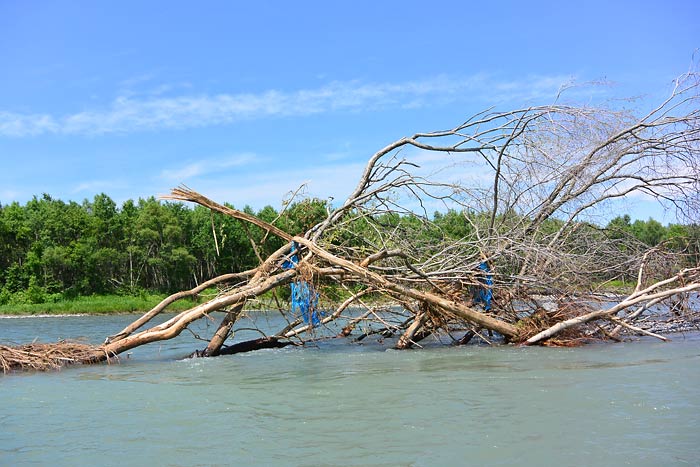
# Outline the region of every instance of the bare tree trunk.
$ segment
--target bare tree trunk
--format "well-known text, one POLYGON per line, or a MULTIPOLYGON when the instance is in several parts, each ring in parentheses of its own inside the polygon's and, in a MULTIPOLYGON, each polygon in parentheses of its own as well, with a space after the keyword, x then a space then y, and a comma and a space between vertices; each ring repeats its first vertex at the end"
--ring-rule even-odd
POLYGON ((183 298, 194 296, 210 287, 221 283, 243 278, 252 275, 253 271, 247 271, 242 273, 226 274, 222 275, 207 281, 192 289, 187 291, 182 291, 171 295, 162 301, 151 310, 140 318, 133 322, 117 334, 107 337, 104 343, 108 344, 111 342, 122 339, 128 336, 148 322, 167 308, 167 306, 183 298))
POLYGON ((401 350, 409 348, 416 342, 412 340, 416 334, 423 326, 426 320, 427 316, 425 312, 421 312, 415 317, 413 322, 400 337, 395 347, 397 349, 401 350))
POLYGON ((214 335, 211 339, 207 347, 201 356, 210 357, 214 357, 220 354, 223 345, 230 335, 232 328, 236 321, 244 306, 245 302, 241 302, 241 303, 234 305, 232 309, 228 311, 214 335))
POLYGON ((235 292, 217 297, 203 304, 181 313, 173 318, 160 325, 109 343, 102 346, 88 360, 92 362, 103 361, 136 347, 153 342, 170 339, 179 335, 191 323, 207 314, 241 302, 245 302, 249 297, 259 295, 278 286, 288 283, 297 273, 293 270, 288 270, 267 278, 254 285, 250 285, 239 288, 235 292))

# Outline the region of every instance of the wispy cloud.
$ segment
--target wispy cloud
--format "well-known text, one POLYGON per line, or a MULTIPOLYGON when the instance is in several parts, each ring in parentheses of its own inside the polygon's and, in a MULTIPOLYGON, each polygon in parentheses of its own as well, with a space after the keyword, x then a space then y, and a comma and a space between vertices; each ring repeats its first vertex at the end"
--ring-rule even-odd
POLYGON ((261 157, 251 153, 244 153, 235 155, 214 158, 199 159, 195 162, 185 164, 187 165, 166 169, 160 172, 160 177, 169 181, 178 182, 183 182, 187 180, 236 167, 249 165, 254 162, 262 162, 261 157))
POLYGON ((19 191, 10 189, 3 189, 5 190, 0 190, 0 202, 4 201, 5 203, 9 200, 11 201, 17 199, 20 195, 21 193, 19 191))
POLYGON ((105 192, 126 187, 128 184, 123 180, 91 180, 81 182, 72 188, 72 193, 75 194, 85 192, 99 192, 97 191, 105 192))
POLYGON ((0 111, 0 135, 17 137, 38 135, 45 133, 57 133, 62 131, 60 125, 53 116, 46 114, 31 114, 27 115, 8 112, 0 111))
POLYGON ((498 80, 486 75, 475 75, 464 79, 444 75, 423 80, 394 83, 365 83, 358 81, 333 82, 317 88, 291 91, 270 90, 258 93, 182 95, 173 97, 154 95, 138 98, 127 94, 116 98, 107 108, 90 110, 64 115, 55 115, 46 113, 22 114, 0 110, 0 136, 22 137, 46 134, 62 134, 87 135, 165 129, 177 129, 230 124, 239 121, 272 117, 303 116, 338 111, 362 111, 389 108, 417 108, 460 101, 472 101, 488 105, 509 100, 519 102, 553 98, 561 84, 571 79, 564 76, 535 76, 509 81, 498 80))
MULTIPOLYGON (((248 205, 260 208, 268 204, 279 207, 282 200, 288 200, 291 194, 298 188, 304 185, 302 197, 313 197, 324 199, 331 197, 335 198, 336 202, 342 201, 353 190, 365 164, 356 162, 349 162, 340 164, 317 165, 302 169, 284 169, 270 170, 262 172, 251 172, 246 178, 245 183, 232 183, 228 177, 210 178, 206 179, 206 194, 213 199, 230 201, 237 207, 248 205)), ((197 184, 191 184, 192 188, 197 189, 197 184)))

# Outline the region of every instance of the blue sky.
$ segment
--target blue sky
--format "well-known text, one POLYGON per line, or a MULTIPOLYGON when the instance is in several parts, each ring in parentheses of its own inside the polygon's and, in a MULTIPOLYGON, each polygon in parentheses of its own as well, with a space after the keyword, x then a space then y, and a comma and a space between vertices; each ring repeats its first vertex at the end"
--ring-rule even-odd
MULTIPOLYGON (((260 208, 269 203, 278 208, 286 194, 307 182, 306 195, 342 199, 349 193, 366 159, 378 149, 407 134, 450 128, 476 112, 492 106, 502 110, 550 102, 565 82, 609 81, 609 87, 578 97, 587 101, 634 95, 655 103, 669 92, 672 79, 689 69, 695 49, 700 47, 700 1, 479 2, 457 1, 250 2, 32 1, 0 0, 0 203, 24 202, 41 193, 79 202, 103 191, 118 202, 165 193, 181 182, 219 201, 260 208)), ((635 217, 674 220, 640 201, 625 207, 635 217)))

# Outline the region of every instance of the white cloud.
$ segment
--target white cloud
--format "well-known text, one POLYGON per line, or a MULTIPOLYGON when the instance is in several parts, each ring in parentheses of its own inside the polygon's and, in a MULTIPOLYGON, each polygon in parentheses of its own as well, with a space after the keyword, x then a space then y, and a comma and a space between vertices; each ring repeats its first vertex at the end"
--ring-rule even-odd
POLYGON ((25 115, 0 111, 0 135, 14 137, 31 136, 46 133, 55 133, 61 130, 59 123, 51 116, 46 114, 37 114, 25 115))
POLYGON ((164 129, 188 128, 229 124, 236 121, 283 116, 301 116, 336 111, 359 111, 382 108, 402 107, 419 108, 434 103, 446 103, 469 100, 488 105, 505 101, 521 102, 554 97, 561 84, 571 79, 563 76, 532 76, 517 80, 505 81, 481 74, 463 78, 442 75, 423 80, 394 83, 364 83, 357 81, 336 81, 317 88, 292 91, 270 90, 258 93, 184 95, 172 97, 154 95, 138 98, 128 93, 117 98, 107 108, 90 110, 64 115, 53 115, 45 113, 28 114, 0 111, 0 136, 19 137, 54 133, 84 135, 164 129))
POLYGON ((14 201, 20 197, 21 193, 18 191, 10 189, 5 189, 1 191, 0 192, 0 202, 5 202, 5 203, 14 201))
POLYGON ((262 162, 263 158, 251 153, 244 153, 235 155, 215 158, 198 159, 196 162, 190 163, 181 167, 166 169, 161 172, 160 177, 169 181, 182 182, 197 177, 219 172, 236 167, 249 165, 256 162, 262 162))
MULTIPOLYGON (((206 188, 205 192, 208 197, 217 200, 224 200, 232 203, 239 208, 248 205, 260 208, 268 204, 279 208, 283 200, 287 200, 293 191, 305 184, 300 197, 313 197, 324 199, 334 196, 336 204, 343 201, 353 190, 364 167, 364 163, 349 162, 344 164, 322 165, 297 169, 283 168, 276 170, 254 171, 247 175, 244 182, 232 183, 230 178, 225 176, 208 178, 202 183, 206 188)), ((190 187, 196 190, 199 186, 194 183, 190 187)))
POLYGON ((104 192, 117 189, 123 188, 129 185, 122 180, 93 180, 81 182, 72 189, 73 194, 84 192, 104 192))

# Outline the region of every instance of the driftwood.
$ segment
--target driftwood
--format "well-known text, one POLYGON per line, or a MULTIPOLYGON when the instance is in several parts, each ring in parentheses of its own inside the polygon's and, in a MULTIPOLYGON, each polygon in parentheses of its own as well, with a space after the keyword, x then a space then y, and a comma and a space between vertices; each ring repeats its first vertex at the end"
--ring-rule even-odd
MULTIPOLYGON (((99 346, 66 347, 66 343, 50 344, 41 350, 47 357, 44 364, 31 364, 26 358, 38 348, 0 347, 0 360, 4 371, 106 361, 135 347, 176 337, 194 321, 221 312, 223 316, 207 347, 195 355, 212 356, 303 343, 307 336, 336 321, 344 328, 325 337, 349 337, 358 323, 376 321, 397 348, 408 348, 431 335, 446 334, 459 344, 489 333, 514 344, 575 343, 584 338, 617 339, 621 331, 667 339, 637 322, 659 306, 675 313, 670 300, 679 302, 700 289, 700 267, 696 256, 658 246, 651 249, 635 240, 610 236, 585 222, 585 216, 614 199, 641 192, 673 207, 690 222, 697 222, 697 194, 700 190, 700 102, 698 76, 690 72, 678 79, 668 99, 643 116, 604 107, 553 105, 502 112, 481 112, 451 130, 416 134, 391 143, 370 157, 355 189, 339 207, 327 206, 328 214, 305 232, 287 232, 275 225, 211 200, 184 185, 173 190, 165 199, 195 203, 260 229, 283 240, 285 245, 265 259, 251 237, 261 264, 252 270, 221 275, 190 290, 174 294, 99 346), (248 302, 269 291, 296 281, 354 290, 315 326, 279 307, 289 325, 275 333, 251 341, 227 343, 248 302), (177 299, 199 294, 208 287, 225 284, 216 297, 176 315, 161 324, 142 329, 177 299), (595 290, 600 280, 634 276, 638 281, 634 292, 610 305, 595 290), (447 235, 427 211, 448 207, 460 234, 447 235), (394 324, 384 321, 383 304, 401 307, 402 319, 394 324), (288 267, 292 254, 297 255, 294 267, 288 267)), ((697 310, 685 309, 678 319, 696 320, 697 310)))

